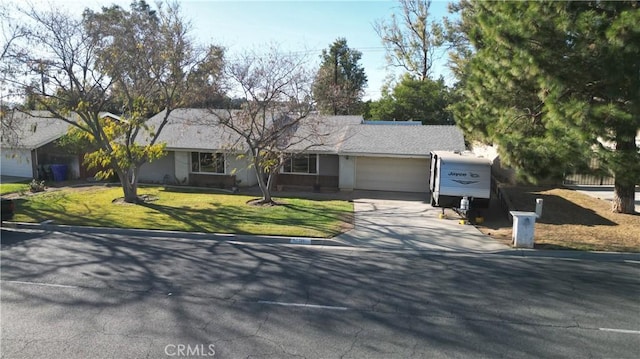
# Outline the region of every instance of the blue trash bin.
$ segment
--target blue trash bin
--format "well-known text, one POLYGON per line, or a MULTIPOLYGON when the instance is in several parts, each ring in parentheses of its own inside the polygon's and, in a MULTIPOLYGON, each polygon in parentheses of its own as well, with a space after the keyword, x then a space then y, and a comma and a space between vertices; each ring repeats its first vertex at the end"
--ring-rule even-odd
POLYGON ((52 166, 51 164, 51 169, 53 176, 53 180, 57 182, 66 180, 67 172, 67 165, 59 164, 53 164, 52 166))

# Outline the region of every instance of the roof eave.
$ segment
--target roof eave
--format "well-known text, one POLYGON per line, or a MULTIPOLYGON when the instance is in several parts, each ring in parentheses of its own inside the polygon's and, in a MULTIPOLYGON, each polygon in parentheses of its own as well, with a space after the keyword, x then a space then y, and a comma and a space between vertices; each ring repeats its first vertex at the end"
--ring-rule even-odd
POLYGON ((390 153, 368 152, 358 152, 340 151, 337 155, 344 156, 351 156, 374 157, 380 157, 403 158, 429 158, 431 154, 427 153, 419 153, 421 154, 413 153, 390 153))

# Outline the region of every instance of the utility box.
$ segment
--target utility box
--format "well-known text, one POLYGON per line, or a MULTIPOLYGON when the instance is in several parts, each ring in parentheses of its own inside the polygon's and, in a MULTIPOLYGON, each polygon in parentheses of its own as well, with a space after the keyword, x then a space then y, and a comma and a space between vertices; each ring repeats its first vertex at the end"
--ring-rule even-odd
POLYGON ((509 211, 513 218, 513 231, 512 240, 514 248, 534 248, 534 236, 535 222, 537 216, 535 212, 513 211, 509 211))

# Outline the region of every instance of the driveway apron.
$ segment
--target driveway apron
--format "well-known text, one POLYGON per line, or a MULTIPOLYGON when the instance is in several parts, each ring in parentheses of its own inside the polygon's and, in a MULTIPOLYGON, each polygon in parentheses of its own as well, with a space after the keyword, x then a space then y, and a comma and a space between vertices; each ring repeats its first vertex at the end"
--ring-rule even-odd
POLYGON ((356 247, 396 250, 414 250, 457 251, 461 252, 488 253, 509 250, 508 246, 497 242, 481 233, 478 229, 471 225, 459 223, 460 217, 454 215, 440 220, 439 215, 443 210, 434 207, 422 200, 394 199, 385 199, 378 196, 374 198, 363 198, 354 199, 355 228, 333 239, 356 247))

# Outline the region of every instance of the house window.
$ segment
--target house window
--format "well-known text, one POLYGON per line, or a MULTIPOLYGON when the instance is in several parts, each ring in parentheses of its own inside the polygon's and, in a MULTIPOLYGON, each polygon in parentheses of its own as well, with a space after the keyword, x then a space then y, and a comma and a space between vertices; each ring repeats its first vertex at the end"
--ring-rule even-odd
POLYGON ((293 155, 286 159, 283 166, 282 171, 284 173, 313 174, 317 173, 317 154, 303 154, 301 155, 293 155))
POLYGON ((192 172, 201 173, 208 173, 225 174, 225 157, 223 153, 215 153, 195 152, 191 152, 191 168, 192 172))

